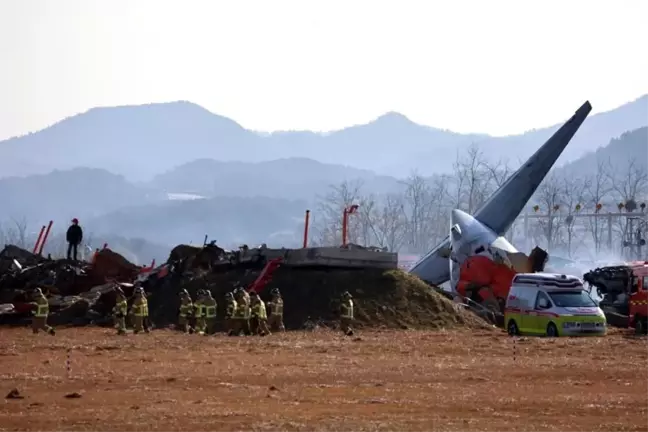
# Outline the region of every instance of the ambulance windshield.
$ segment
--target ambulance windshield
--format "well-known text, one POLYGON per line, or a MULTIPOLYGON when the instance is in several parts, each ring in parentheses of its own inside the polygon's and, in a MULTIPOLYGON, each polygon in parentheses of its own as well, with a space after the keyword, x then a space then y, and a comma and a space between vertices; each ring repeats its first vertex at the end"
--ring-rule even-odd
POLYGON ((572 291, 558 291, 550 292, 549 295, 554 303, 558 307, 596 307, 597 305, 587 292, 583 290, 576 290, 572 291))

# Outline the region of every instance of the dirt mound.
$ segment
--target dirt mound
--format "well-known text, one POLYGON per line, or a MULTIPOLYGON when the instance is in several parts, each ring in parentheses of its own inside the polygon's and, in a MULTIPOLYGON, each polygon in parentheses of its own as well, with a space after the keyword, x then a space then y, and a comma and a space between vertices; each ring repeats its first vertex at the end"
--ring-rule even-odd
POLYGON ((94 257, 92 265, 89 272, 100 284, 105 279, 113 279, 121 281, 129 281, 137 277, 139 267, 129 261, 118 253, 107 248, 98 251, 94 257))
MULTIPOLYGON (((485 322, 470 312, 461 309, 451 301, 433 290, 418 278, 399 270, 386 271, 375 269, 353 270, 338 270, 296 269, 281 266, 273 275, 272 280, 260 295, 265 300, 269 300, 270 289, 277 287, 281 290, 284 300, 285 325, 290 329, 303 328, 308 321, 332 327, 338 320, 339 300, 341 293, 347 290, 353 295, 356 308, 355 316, 358 326, 395 328, 434 329, 460 327, 482 328, 489 327, 485 322)), ((185 287, 194 297, 198 289, 209 288, 218 302, 218 317, 224 316, 224 294, 232 290, 237 281, 249 286, 259 272, 249 270, 212 274, 190 280, 170 278, 154 289, 149 301, 152 321, 159 326, 175 322, 179 303, 178 292, 185 287)))

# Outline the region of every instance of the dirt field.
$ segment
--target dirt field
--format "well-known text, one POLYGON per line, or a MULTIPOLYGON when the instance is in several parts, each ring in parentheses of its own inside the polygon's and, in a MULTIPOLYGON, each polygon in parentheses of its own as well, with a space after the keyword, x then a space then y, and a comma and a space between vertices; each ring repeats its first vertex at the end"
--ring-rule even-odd
POLYGON ((493 430, 630 431, 648 430, 648 351, 646 338, 627 337, 617 333, 604 338, 578 339, 517 339, 515 359, 513 339, 498 332, 474 332, 362 331, 355 340, 326 331, 311 333, 298 332, 261 338, 243 338, 183 336, 164 329, 147 335, 119 337, 104 328, 60 329, 56 337, 31 335, 28 329, 0 329, 0 390, 5 393, 16 387, 25 399, 3 399, 0 410, 0 430, 331 430, 379 431, 384 430, 493 430), (66 376, 66 355, 71 347, 71 377, 66 376), (66 394, 80 392, 81 398, 65 398, 66 394))

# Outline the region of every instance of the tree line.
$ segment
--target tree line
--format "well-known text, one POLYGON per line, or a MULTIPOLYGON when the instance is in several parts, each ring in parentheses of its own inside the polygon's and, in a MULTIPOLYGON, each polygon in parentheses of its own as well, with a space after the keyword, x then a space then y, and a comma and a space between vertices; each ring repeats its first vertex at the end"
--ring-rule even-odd
MULTIPOLYGON (((472 145, 466 153, 458 154, 450 174, 424 177, 415 172, 400 182, 398 191, 387 193, 365 193, 362 181, 346 181, 330 186, 329 193, 318 197, 315 210, 312 214, 310 244, 315 245, 340 245, 342 238, 342 216, 344 208, 354 204, 358 204, 358 211, 348 216, 348 242, 365 246, 374 246, 402 253, 423 254, 429 251, 448 235, 451 210, 457 208, 472 214, 489 198, 516 169, 507 161, 489 162, 478 146, 472 145)), ((648 197, 648 174, 645 167, 629 158, 624 166, 614 166, 608 161, 600 161, 592 174, 570 172, 566 169, 554 169, 545 179, 529 202, 525 210, 505 235, 515 245, 522 250, 536 245, 571 257, 604 251, 617 254, 622 251, 624 239, 628 237, 629 223, 646 233, 645 220, 630 221, 628 217, 614 217, 612 226, 613 242, 611 250, 607 250, 608 220, 593 215, 630 210, 632 204, 626 209, 624 203, 637 203, 633 211, 640 212, 640 203, 645 203, 648 197), (524 214, 533 215, 524 223, 524 214)))

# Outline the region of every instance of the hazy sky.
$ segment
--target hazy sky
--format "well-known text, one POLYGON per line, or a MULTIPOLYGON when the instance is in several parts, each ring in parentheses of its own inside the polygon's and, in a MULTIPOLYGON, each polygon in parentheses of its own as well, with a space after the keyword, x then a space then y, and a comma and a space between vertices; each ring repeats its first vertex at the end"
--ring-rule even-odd
POLYGON ((648 61, 645 24, 648 17, 648 1, 546 0, 481 1, 279 0, 178 1, 152 0, 0 0, 0 139, 38 129, 92 107, 183 100, 192 101, 256 130, 301 129, 329 130, 369 121, 387 111, 399 111, 416 122, 463 132, 474 131, 501 135, 546 126, 566 119, 587 98, 596 110, 604 112, 648 92, 648 61))

